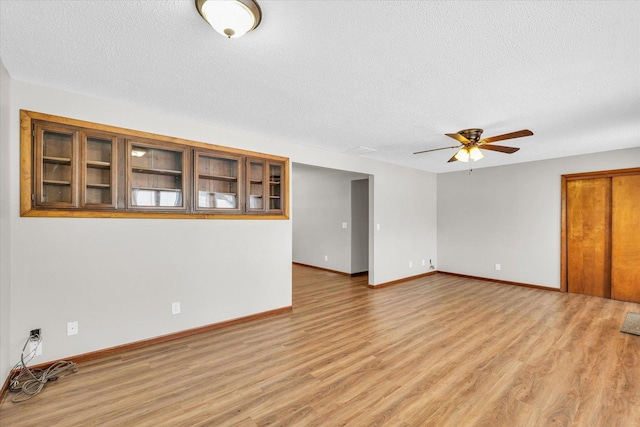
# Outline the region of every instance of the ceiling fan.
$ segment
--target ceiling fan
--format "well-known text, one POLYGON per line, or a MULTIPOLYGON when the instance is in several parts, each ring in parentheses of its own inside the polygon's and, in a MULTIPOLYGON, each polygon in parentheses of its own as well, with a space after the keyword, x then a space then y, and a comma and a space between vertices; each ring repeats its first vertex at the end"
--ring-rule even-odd
POLYGON ((459 148, 458 152, 447 162, 459 161, 468 162, 470 159, 474 161, 479 160, 484 157, 480 149, 488 150, 511 154, 519 150, 520 148, 497 145, 492 145, 493 142, 529 136, 534 134, 529 130, 523 130, 481 139, 482 129, 463 129, 454 134, 444 134, 459 142, 461 145, 445 147, 416 152, 413 154, 418 154, 453 148, 459 148))

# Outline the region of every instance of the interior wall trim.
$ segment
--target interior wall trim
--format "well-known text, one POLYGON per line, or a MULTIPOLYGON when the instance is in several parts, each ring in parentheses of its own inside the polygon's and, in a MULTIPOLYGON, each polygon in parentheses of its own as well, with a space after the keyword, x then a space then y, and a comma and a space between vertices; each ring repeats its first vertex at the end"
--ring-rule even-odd
POLYGON ((399 284, 416 279, 429 276, 434 275, 438 273, 438 271, 432 271, 426 273, 408 277, 388 282, 386 282, 376 285, 372 285, 370 284, 366 286, 372 289, 377 289, 385 287, 399 284))
MULTIPOLYGON (((285 313, 290 313, 293 309, 292 305, 259 313, 199 327, 185 330, 170 334, 108 348, 65 358, 63 360, 71 362, 80 363, 118 354, 170 341, 227 327, 238 324, 256 320, 285 313)), ((9 383, 10 378, 16 371, 12 370, 6 379, 0 391, 0 401, 3 401, 8 393, 9 383)), ((51 361, 28 367, 32 369, 45 369, 57 361, 51 361)))
POLYGON ((532 284, 509 281, 483 277, 467 275, 457 273, 440 271, 438 272, 440 273, 460 277, 471 279, 486 281, 503 284, 505 284, 542 290, 558 292, 562 292, 560 288, 550 287, 532 284))
POLYGON ((320 270, 334 273, 339 274, 345 276, 352 276, 366 274, 364 273, 360 273, 352 274, 340 271, 325 268, 317 266, 302 263, 296 262, 292 262, 292 264, 294 264, 302 266, 316 269, 320 270))

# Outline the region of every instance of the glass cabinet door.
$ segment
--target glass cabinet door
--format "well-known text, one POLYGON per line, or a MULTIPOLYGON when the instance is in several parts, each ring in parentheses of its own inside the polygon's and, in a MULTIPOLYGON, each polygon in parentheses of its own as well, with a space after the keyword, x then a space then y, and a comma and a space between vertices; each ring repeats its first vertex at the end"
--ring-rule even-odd
POLYGON ((186 210, 187 206, 184 177, 188 156, 186 148, 173 147, 169 144, 153 145, 129 141, 127 145, 128 153, 129 186, 129 206, 136 208, 148 208, 154 210, 186 210))
POLYGON ((83 206, 94 208, 115 208, 116 204, 116 138, 111 136, 91 135, 83 134, 82 138, 83 146, 83 183, 81 189, 81 198, 83 206))
POLYGON ((246 212, 265 212, 266 208, 265 197, 266 199, 265 180, 265 163, 263 160, 253 159, 247 159, 247 189, 246 212))
POLYGON ((282 179, 284 166, 279 163, 268 162, 269 174, 269 203, 268 212, 282 212, 283 208, 282 192, 283 186, 282 179))
POLYGON ((247 163, 247 190, 246 211, 253 213, 269 213, 280 214, 284 212, 284 182, 283 180, 285 163, 279 161, 248 158, 247 163))
POLYGON ((243 194, 241 183, 241 179, 243 171, 241 157, 210 151, 198 151, 194 152, 194 187, 195 191, 194 198, 195 210, 205 212, 234 213, 241 213, 241 205, 243 194))
POLYGON ((35 134, 35 167, 36 171, 35 188, 35 205, 55 207, 77 207, 77 160, 78 132, 67 128, 60 128, 49 126, 36 125, 34 130, 35 134))

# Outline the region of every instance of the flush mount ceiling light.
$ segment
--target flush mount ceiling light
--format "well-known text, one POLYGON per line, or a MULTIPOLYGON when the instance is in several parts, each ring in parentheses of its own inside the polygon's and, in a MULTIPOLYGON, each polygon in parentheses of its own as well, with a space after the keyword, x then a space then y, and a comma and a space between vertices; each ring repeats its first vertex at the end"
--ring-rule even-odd
POLYGON ((256 2, 252 0, 196 0, 196 6, 199 13, 217 32, 226 37, 231 38, 237 38, 251 31, 257 27, 261 21, 261 12, 260 8, 256 2))

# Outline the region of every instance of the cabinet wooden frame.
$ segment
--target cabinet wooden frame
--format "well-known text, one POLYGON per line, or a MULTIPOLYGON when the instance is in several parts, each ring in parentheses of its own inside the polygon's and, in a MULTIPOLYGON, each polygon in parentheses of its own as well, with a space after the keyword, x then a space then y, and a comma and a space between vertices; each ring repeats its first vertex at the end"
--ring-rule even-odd
POLYGON ((215 219, 251 219, 280 220, 289 218, 289 204, 288 198, 290 167, 289 158, 161 135, 24 110, 20 110, 20 215, 26 217, 136 218, 215 219), (132 205, 131 194, 132 187, 129 145, 148 145, 160 150, 178 151, 182 152, 182 206, 141 207, 132 205), (38 147, 35 129, 36 124, 66 132, 75 131, 73 165, 72 193, 76 196, 72 201, 63 205, 57 204, 38 203, 37 185, 43 178, 38 166, 42 161, 42 150, 38 147), (204 155, 239 159, 237 204, 239 208, 236 212, 223 209, 197 209, 197 189, 194 160, 197 152, 204 155), (252 158, 281 165, 283 172, 281 188, 282 210, 246 211, 246 158, 252 158), (89 168, 106 170, 108 166, 110 198, 104 195, 104 203, 87 203, 87 188, 107 188, 107 177, 104 173, 104 183, 91 181, 87 171, 89 168), (87 138, 112 141, 111 162, 88 159, 87 138))

